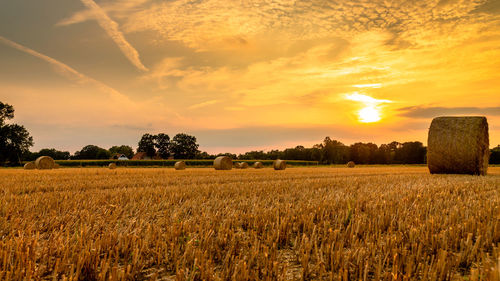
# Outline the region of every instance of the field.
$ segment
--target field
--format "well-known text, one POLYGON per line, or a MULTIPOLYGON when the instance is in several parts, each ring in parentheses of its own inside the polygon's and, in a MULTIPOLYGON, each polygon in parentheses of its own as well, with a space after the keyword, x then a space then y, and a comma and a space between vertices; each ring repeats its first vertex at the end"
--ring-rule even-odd
POLYGON ((414 280, 500 280, 500 167, 490 168, 488 177, 458 175, 430 175, 425 167, 357 167, 353 169, 319 167, 315 168, 291 168, 284 171, 275 171, 271 169, 219 171, 199 168, 177 171, 170 168, 121 168, 114 170, 99 168, 72 168, 47 171, 28 171, 17 169, 0 169, 0 280, 347 280, 414 280))

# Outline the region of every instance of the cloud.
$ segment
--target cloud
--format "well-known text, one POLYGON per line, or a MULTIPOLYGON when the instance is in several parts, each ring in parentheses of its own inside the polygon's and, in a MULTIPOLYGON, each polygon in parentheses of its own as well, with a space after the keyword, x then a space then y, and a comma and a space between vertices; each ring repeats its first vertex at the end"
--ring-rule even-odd
POLYGON ((352 93, 354 94, 349 94, 345 95, 345 98, 348 100, 360 102, 367 104, 378 105, 376 104, 388 103, 392 103, 392 101, 388 100, 380 99, 376 99, 372 97, 365 95, 357 93, 352 93))
POLYGON ((113 97, 122 100, 127 98, 116 90, 108 86, 101 82, 87 76, 79 72, 67 65, 57 60, 14 42, 4 37, 0 36, 0 43, 2 43, 13 48, 43 60, 49 63, 55 67, 56 71, 68 78, 72 80, 82 84, 87 83, 92 84, 113 97))
POLYGON ((402 112, 398 115, 413 118, 432 118, 445 115, 477 115, 496 116, 500 116, 500 107, 432 107, 417 106, 413 107, 400 108, 399 111, 402 112))
POLYGON ((140 59, 139 54, 135 48, 126 40, 122 32, 118 29, 118 24, 109 17, 103 9, 99 6, 92 0, 80 0, 93 14, 98 23, 110 37, 117 45, 125 56, 134 66, 140 70, 145 71, 149 70, 143 64, 140 59))
POLYGON ((187 108, 192 110, 194 109, 198 109, 209 106, 215 104, 219 102, 218 100, 211 100, 207 101, 192 105, 187 108))

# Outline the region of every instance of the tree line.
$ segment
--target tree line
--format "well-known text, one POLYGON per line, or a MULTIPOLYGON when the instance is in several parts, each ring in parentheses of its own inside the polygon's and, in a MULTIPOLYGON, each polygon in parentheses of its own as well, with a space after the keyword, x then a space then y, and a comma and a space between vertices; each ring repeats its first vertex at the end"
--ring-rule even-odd
MULTIPOLYGON (((195 136, 182 133, 176 134, 172 139, 167 133, 152 134, 146 133, 139 140, 136 151, 145 153, 150 159, 214 159, 218 156, 227 155, 234 159, 247 160, 253 159, 266 160, 284 159, 290 160, 316 161, 322 164, 344 164, 349 161, 353 161, 358 164, 422 164, 426 163, 426 147, 419 141, 401 143, 396 141, 378 146, 373 143, 366 143, 358 142, 348 146, 327 136, 321 143, 309 147, 299 146, 282 150, 260 151, 251 151, 237 155, 232 153, 210 154, 199 150, 199 145, 195 136)), ((72 155, 67 151, 60 151, 53 148, 44 148, 37 152, 32 152, 28 150, 33 144, 33 139, 27 130, 22 125, 14 124, 7 124, 6 120, 14 118, 14 109, 11 105, 0 102, 0 165, 18 165, 25 161, 32 161, 41 156, 49 156, 57 160, 80 159, 111 159, 119 155, 123 155, 130 159, 135 155, 134 149, 128 145, 116 145, 107 149, 94 145, 87 145, 72 155)), ((500 164, 500 145, 491 149, 490 164, 500 164)))

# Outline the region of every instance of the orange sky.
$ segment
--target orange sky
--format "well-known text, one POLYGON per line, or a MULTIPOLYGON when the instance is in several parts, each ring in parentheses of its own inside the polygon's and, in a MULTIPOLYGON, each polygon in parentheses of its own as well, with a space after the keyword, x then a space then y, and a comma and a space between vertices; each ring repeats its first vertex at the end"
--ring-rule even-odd
POLYGON ((356 141, 383 143, 416 140, 426 143, 427 129, 433 117, 443 115, 486 115, 489 121, 491 147, 500 144, 500 2, 492 0, 354 1, 224 1, 220 0, 180 1, 125 0, 113 1, 94 1, 19 0, 3 3, 0 12, 0 101, 14 105, 16 112, 15 122, 25 125, 35 139, 35 150, 46 147, 75 151, 88 144, 94 144, 107 148, 113 145, 129 144, 135 148, 141 134, 165 132, 172 136, 182 131, 197 136, 201 149, 211 152, 240 152, 255 149, 285 148, 300 144, 308 146, 321 141, 326 135, 350 145, 356 141))

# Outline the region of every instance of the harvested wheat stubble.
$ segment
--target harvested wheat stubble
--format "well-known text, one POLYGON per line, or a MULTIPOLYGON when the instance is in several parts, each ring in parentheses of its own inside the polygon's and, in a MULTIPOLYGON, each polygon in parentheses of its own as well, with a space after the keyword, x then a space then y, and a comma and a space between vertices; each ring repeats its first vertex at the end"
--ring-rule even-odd
POLYGON ((352 168, 356 167, 355 166, 355 162, 351 161, 350 160, 347 164, 347 167, 352 168))
POLYGON ((53 169, 55 164, 54 160, 51 157, 47 156, 42 156, 38 158, 37 158, 35 162, 36 168, 39 169, 53 169))
POLYGON ((110 163, 108 166, 109 169, 116 169, 117 167, 116 163, 110 163))
POLYGON ((244 162, 240 162, 239 165, 240 169, 247 169, 249 167, 248 163, 244 162))
POLYGON ((286 161, 278 159, 273 162, 274 171, 275 170, 285 170, 286 168, 286 161))
POLYGON ((488 125, 486 117, 438 117, 433 119, 429 131, 428 138, 427 161, 428 167, 431 174, 461 174, 486 175, 488 166, 489 154, 489 144, 488 125))
POLYGON ((185 161, 180 161, 176 162, 174 166, 175 170, 182 170, 186 169, 186 165, 185 161))
POLYGON ((263 163, 261 162, 255 162, 253 165, 253 166, 255 169, 259 169, 263 168, 263 163))
POLYGON ((226 156, 218 156, 214 161, 214 166, 215 170, 231 170, 233 165, 232 162, 231 158, 230 158, 226 156))
POLYGON ((34 162, 29 162, 25 164, 24 167, 25 170, 31 170, 36 169, 36 166, 34 162))

